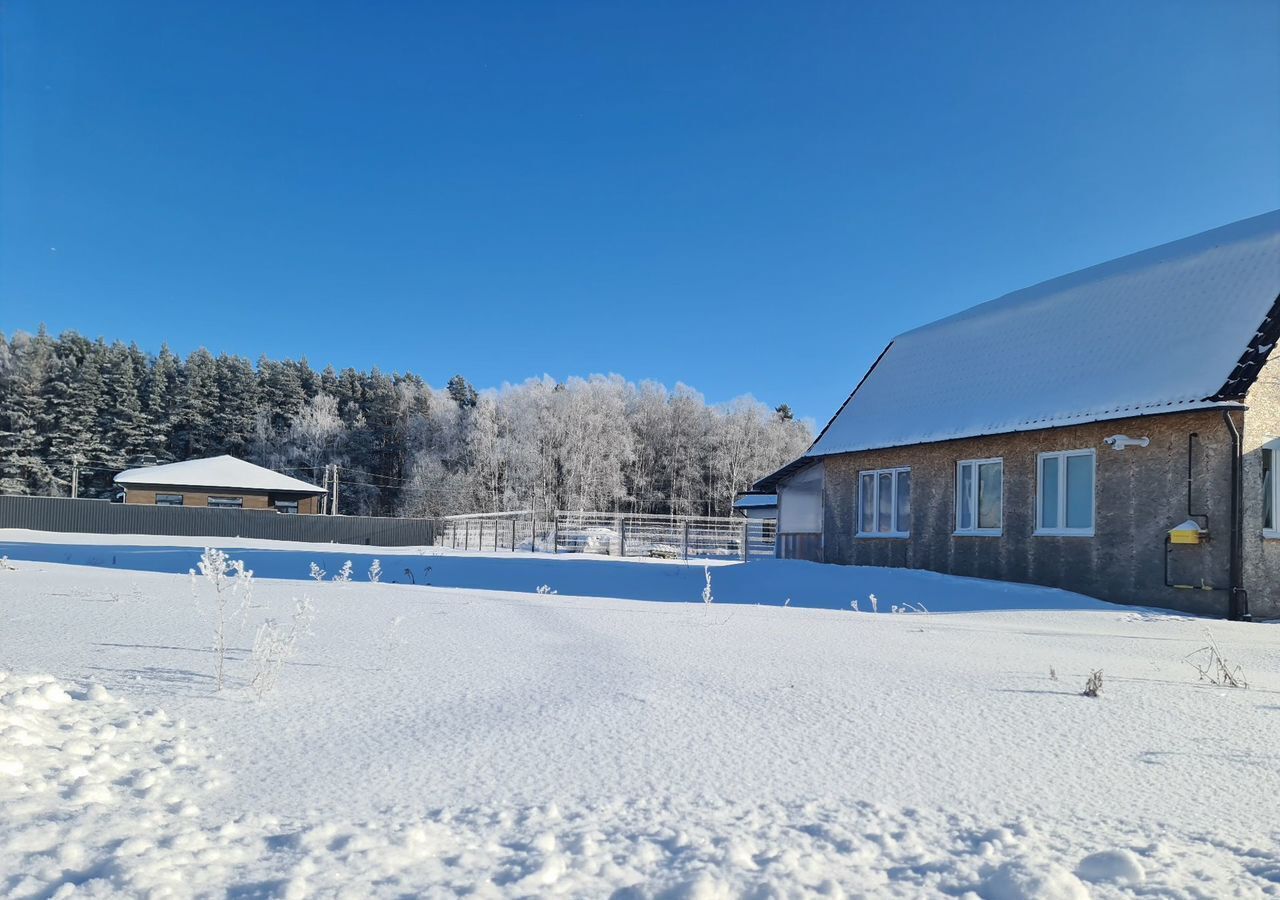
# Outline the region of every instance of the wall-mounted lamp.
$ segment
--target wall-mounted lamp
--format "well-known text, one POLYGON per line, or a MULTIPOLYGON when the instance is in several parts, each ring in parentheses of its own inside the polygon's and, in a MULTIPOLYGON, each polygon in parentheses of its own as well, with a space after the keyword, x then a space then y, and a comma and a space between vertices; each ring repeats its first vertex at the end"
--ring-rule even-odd
POLYGON ((1114 450, 1122 451, 1128 447, 1133 446, 1145 448, 1150 445, 1150 437, 1135 438, 1131 438, 1125 435, 1117 434, 1104 439, 1104 443, 1114 450))

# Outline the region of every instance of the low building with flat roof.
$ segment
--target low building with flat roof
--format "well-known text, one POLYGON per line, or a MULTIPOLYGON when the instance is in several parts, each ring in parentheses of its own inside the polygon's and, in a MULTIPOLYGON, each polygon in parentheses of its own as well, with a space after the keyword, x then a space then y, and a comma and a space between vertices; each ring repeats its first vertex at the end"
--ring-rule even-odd
POLYGON ((130 504, 166 506, 257 509, 287 514, 319 514, 323 512, 322 498, 326 493, 325 489, 305 481, 226 455, 131 469, 119 473, 114 480, 124 491, 124 503, 130 504))

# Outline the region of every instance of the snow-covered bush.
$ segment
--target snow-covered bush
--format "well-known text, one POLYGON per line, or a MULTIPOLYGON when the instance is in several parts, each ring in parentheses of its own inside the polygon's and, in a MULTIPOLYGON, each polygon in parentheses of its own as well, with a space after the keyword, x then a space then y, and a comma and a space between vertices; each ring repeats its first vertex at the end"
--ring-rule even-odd
POLYGON ((382 574, 382 570, 380 562, 378 559, 374 559, 371 564, 368 574, 369 581, 373 583, 379 583, 382 574))
MULTIPOLYGON (((234 599, 239 603, 238 611, 243 625, 252 600, 253 572, 245 568, 242 560, 231 561, 225 552, 214 548, 205 548, 198 565, 198 569, 213 591, 213 611, 215 667, 215 688, 220 691, 224 683, 226 649, 226 627, 229 607, 234 599)), ((193 569, 191 570, 193 594, 198 604, 197 582, 193 569)))
POLYGON ((326 576, 326 572, 314 561, 310 563, 309 574, 311 578, 318 582, 322 582, 326 576))
POLYGON ((878 612, 878 599, 874 593, 869 594, 869 601, 871 605, 872 611, 874 613, 878 612))
POLYGON ((249 684, 259 699, 275 687, 285 661, 295 653, 298 640, 312 634, 311 627, 314 617, 314 608, 311 600, 306 597, 295 601, 295 611, 287 627, 270 617, 260 625, 254 640, 252 655, 255 672, 249 684))
POLYGON ((558 593, 547 584, 542 584, 536 588, 536 593, 539 595, 552 595, 558 593))
POLYGON ((857 598, 851 599, 850 606, 851 610, 855 612, 859 612, 859 606, 857 598))
POLYGON ((351 560, 346 560, 337 574, 333 578, 333 582, 343 583, 347 583, 351 581, 353 569, 353 565, 351 560))
POLYGON ((7 556, 0 556, 0 571, 16 571, 16 567, 12 566, 7 556))

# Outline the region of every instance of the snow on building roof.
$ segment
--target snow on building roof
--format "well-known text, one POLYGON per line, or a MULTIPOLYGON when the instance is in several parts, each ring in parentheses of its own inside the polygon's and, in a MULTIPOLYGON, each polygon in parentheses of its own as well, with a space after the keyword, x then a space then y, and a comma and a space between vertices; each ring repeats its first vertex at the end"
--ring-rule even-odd
POLYGON ((735 508, 752 508, 777 506, 777 496, 774 494, 747 494, 738 498, 733 504, 735 508))
POLYGON ((889 346, 805 455, 810 457, 1208 407, 1239 398, 1249 384, 1235 376, 1236 367, 1280 297, 1280 211, 1274 211, 1025 288, 899 336, 889 346))
POLYGON ((117 484, 130 485, 155 485, 177 487, 210 487, 243 490, 292 492, 320 494, 324 490, 312 484, 227 455, 190 460, 168 464, 130 469, 119 473, 114 479, 117 484))

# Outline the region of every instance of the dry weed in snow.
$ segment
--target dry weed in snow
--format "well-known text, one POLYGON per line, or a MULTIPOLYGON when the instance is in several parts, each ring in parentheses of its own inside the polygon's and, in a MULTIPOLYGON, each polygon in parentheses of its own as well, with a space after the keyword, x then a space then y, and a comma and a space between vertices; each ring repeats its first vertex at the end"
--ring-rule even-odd
POLYGON ((1103 684, 1103 675, 1102 670, 1093 670, 1087 680, 1082 695, 1086 697, 1095 698, 1099 696, 1101 692, 1103 684))
POLYGON ((1186 661, 1196 669, 1201 680, 1219 686, 1248 689, 1248 682, 1240 666, 1233 666, 1222 656, 1211 630, 1205 629, 1206 645, 1186 657, 1186 661))
POLYGON ((252 659, 255 670, 250 682, 250 686, 259 700, 275 687, 284 664, 295 653, 298 639, 312 635, 311 627, 314 620, 314 607, 310 598, 305 597, 295 601, 295 609, 288 628, 270 617, 260 625, 253 644, 252 659))
POLYGON ((325 578, 326 574, 325 570, 321 568, 318 564, 313 561, 310 563, 309 572, 309 576, 314 580, 321 583, 325 578))
POLYGON ((382 572, 381 564, 379 559, 374 559, 370 566, 368 574, 369 581, 373 583, 379 583, 381 578, 382 572))

